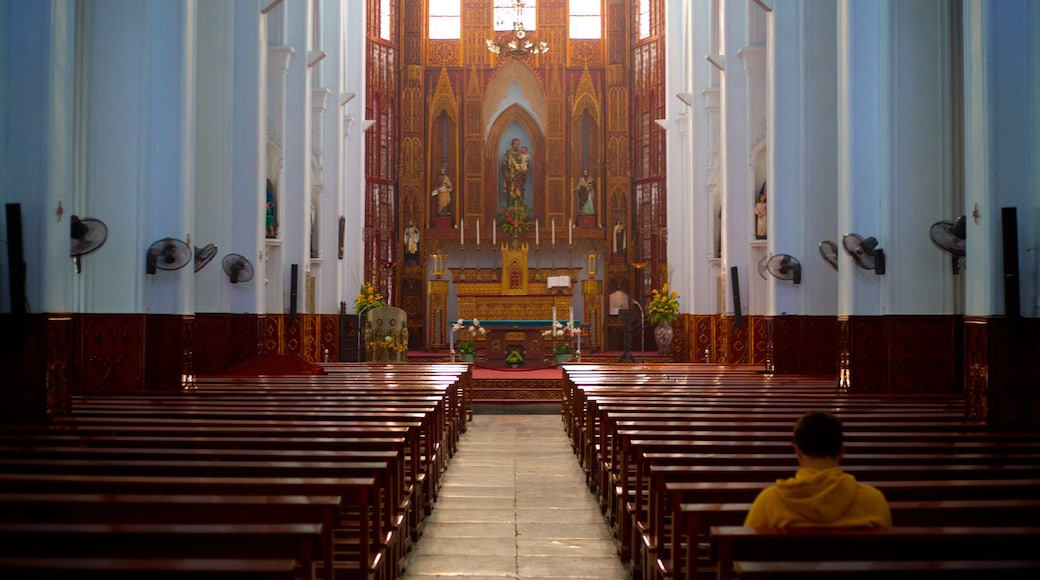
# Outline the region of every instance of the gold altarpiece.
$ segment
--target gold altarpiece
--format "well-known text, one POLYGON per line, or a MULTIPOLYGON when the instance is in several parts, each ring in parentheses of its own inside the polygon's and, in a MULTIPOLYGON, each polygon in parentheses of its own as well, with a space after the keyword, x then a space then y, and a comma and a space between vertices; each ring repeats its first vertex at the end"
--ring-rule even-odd
POLYGON ((500 245, 501 267, 462 267, 449 269, 456 288, 458 317, 467 320, 496 321, 504 324, 488 325, 489 333, 484 341, 488 359, 504 358, 506 348, 518 344, 525 345, 526 356, 542 356, 548 343, 541 334, 548 329, 555 313, 556 319, 566 323, 572 313, 574 285, 581 268, 570 267, 530 268, 529 263, 529 244, 517 238, 500 245), (558 283, 550 288, 550 279, 558 283), (559 285, 561 280, 567 285, 559 285))

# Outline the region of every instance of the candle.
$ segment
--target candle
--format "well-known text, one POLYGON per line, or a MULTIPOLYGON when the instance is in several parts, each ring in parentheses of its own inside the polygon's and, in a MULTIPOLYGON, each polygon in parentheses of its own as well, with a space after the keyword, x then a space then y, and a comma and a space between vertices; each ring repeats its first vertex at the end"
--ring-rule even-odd
POLYGON ((536 219, 535 227, 536 239, 536 246, 540 245, 539 244, 539 221, 540 220, 536 219))
POLYGON ((480 220, 481 219, 477 218, 476 223, 476 245, 479 246, 480 244, 480 220))
POLYGON ((573 311, 573 307, 574 306, 570 307, 569 316, 570 324, 573 328, 574 320, 573 311))
POLYGON ((581 334, 580 329, 579 329, 577 341, 577 351, 580 358, 581 344, 581 334))
POLYGON ((569 221, 568 234, 568 245, 572 245, 572 234, 574 225, 572 220, 570 223, 569 221))
POLYGON ((551 243, 554 247, 555 245, 555 218, 553 218, 551 222, 551 243))
POLYGON ((492 241, 493 246, 496 245, 497 223, 497 218, 496 218, 494 219, 493 220, 492 241))
POLYGON ((460 246, 464 245, 464 218, 463 218, 461 219, 460 220, 460 246))
POLYGON ((557 312, 556 307, 554 304, 552 307, 552 315, 553 329, 555 333, 555 324, 557 320, 557 312))

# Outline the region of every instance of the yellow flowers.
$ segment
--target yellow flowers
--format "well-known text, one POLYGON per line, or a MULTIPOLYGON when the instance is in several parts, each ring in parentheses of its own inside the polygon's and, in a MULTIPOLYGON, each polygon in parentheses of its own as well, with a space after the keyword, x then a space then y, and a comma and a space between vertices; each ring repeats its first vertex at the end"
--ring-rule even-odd
POLYGON ((387 306, 386 299, 379 293, 378 293, 372 284, 366 283, 361 286, 355 301, 356 312, 360 314, 372 308, 379 307, 387 306))
POLYGON ((675 290, 670 292, 667 283, 662 286, 660 291, 656 289, 652 290, 652 297, 648 305, 647 309, 650 321, 655 325, 665 322, 671 322, 676 318, 679 310, 678 294, 675 290))

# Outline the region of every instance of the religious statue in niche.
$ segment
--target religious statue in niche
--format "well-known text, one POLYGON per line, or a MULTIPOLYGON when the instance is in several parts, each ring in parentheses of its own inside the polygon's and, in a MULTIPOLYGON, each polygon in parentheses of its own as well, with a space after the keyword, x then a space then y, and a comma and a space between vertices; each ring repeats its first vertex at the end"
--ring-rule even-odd
POLYGON ((763 183, 757 195, 756 202, 754 207, 755 223, 755 239, 765 239, 767 236, 767 191, 766 182, 763 183))
POLYGON ((453 185, 451 180, 447 174, 445 169, 442 168, 435 187, 430 195, 436 200, 437 215, 442 216, 447 216, 451 214, 451 210, 450 206, 452 199, 453 185))
POLYGON ((416 265, 419 263, 419 238, 420 234, 419 229, 415 226, 414 221, 409 221, 403 233, 404 257, 405 264, 416 265))
POLYGON ((612 231, 612 254, 621 256, 625 254, 626 248, 626 237, 625 228, 620 218, 617 219, 612 231))
POLYGON ((519 138, 513 138, 510 147, 503 155, 501 166, 503 196, 508 207, 524 203, 525 188, 531 160, 526 146, 521 147, 519 138))
POLYGON ((266 183, 265 237, 269 239, 277 238, 277 207, 274 186, 271 180, 267 178, 266 183))
POLYGON ((584 169, 582 175, 578 180, 576 187, 576 193, 577 211, 578 215, 595 215, 595 186, 593 178, 589 174, 588 169, 584 169))

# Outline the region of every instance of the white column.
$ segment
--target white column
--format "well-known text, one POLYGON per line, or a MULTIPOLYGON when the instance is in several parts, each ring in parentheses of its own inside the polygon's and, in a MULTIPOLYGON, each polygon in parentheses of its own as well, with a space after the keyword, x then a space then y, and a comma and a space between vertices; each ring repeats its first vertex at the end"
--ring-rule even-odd
POLYGON ((819 257, 818 243, 826 239, 840 244, 837 222, 837 111, 836 12, 837 5, 831 0, 796 0, 774 4, 770 20, 768 103, 768 254, 789 253, 802 263, 801 285, 771 279, 767 314, 836 315, 838 292, 838 274, 819 257))
POLYGON ((194 234, 194 119, 195 2, 142 3, 129 0, 111 0, 87 5, 81 61, 84 67, 82 164, 85 174, 83 212, 106 220, 110 235, 103 250, 104 259, 92 264, 90 277, 84 279, 84 312, 134 312, 186 314, 193 311, 193 267, 147 275, 144 268, 147 247, 166 236, 186 241, 194 234), (123 281, 113 287, 112 280, 123 281))
POLYGON ((366 75, 365 68, 367 51, 365 10, 363 5, 359 10, 344 10, 342 14, 343 32, 338 49, 341 55, 343 81, 342 91, 355 93, 355 97, 340 108, 343 117, 342 156, 343 188, 341 192, 341 202, 346 220, 345 229, 345 253, 342 269, 343 299, 351 305, 364 276, 364 244, 365 196, 364 139, 363 124, 366 99, 366 75))
MULTIPOLYGON (((862 1, 842 0, 839 6, 838 59, 839 92, 838 119, 839 178, 838 229, 840 233, 854 232, 864 237, 875 236, 883 246, 888 242, 881 230, 881 190, 890 186, 887 161, 883 154, 883 144, 889 142, 887 117, 888 63, 883 57, 888 32, 886 0, 862 1)), ((839 315, 882 315, 881 286, 886 281, 872 272, 858 268, 844 252, 839 249, 839 315)))
POLYGON ((707 96, 703 92, 712 86, 710 66, 702 57, 710 52, 710 33, 712 20, 710 0, 687 0, 669 3, 666 35, 683 40, 668 43, 669 50, 666 60, 668 65, 667 84, 669 119, 674 119, 668 134, 668 240, 668 260, 673 266, 671 288, 679 292, 681 311, 691 313, 708 313, 713 312, 714 276, 711 264, 713 252, 711 199, 708 187, 708 170, 710 159, 711 134, 707 96))
POLYGON ((954 289, 949 258, 934 248, 928 240, 929 225, 940 219, 952 219, 953 170, 951 137, 949 23, 947 5, 939 2, 842 2, 839 19, 842 26, 839 34, 842 56, 839 60, 841 125, 839 140, 841 176, 839 210, 839 230, 877 238, 886 255, 886 272, 883 277, 854 266, 850 261, 842 261, 840 276, 843 301, 838 310, 844 314, 952 314, 954 289))
MULTIPOLYGON (((75 207, 73 172, 74 155, 73 96, 75 49, 74 44, 74 3, 67 0, 50 0, 27 2, 3 0, 0 4, 0 82, 0 134, 17 138, 0 142, 0 201, 20 204, 28 312, 66 312, 74 309, 71 282, 75 279, 69 254, 69 223, 75 207), (57 211, 59 202, 64 212, 59 219, 57 211)), ((0 287, 5 289, 0 312, 10 312, 7 242, 0 256, 0 287)), ((5 219, 3 234, 6 239, 8 226, 5 219)), ((90 256, 82 260, 89 265, 90 256)))
POLYGON ((967 0, 964 5, 965 161, 967 228, 967 263, 966 314, 972 316, 1005 315, 1001 207, 1017 207, 1018 223, 1020 314, 1030 317, 1040 316, 1040 256, 1040 219, 1040 199, 1036 185, 1040 181, 1040 102, 1035 96, 1040 88, 1040 63, 1034 56, 1040 52, 1040 4, 1030 1, 990 2, 967 0))
MULTIPOLYGON (((282 312, 288 312, 290 307, 291 264, 299 264, 297 312, 304 312, 305 271, 309 268, 310 252, 310 210, 312 145, 311 136, 311 91, 310 70, 307 66, 311 35, 311 0, 286 0, 283 4, 287 45, 293 48, 285 78, 285 119, 284 134, 285 180, 282 197, 284 206, 281 236, 283 242, 282 289, 285 294, 282 303, 282 312)), ((269 272, 273 281, 277 275, 273 272, 269 272)))
POLYGON ((261 105, 263 101, 262 75, 266 50, 261 39, 261 15, 254 1, 238 0, 231 3, 199 3, 198 62, 196 173, 196 233, 194 245, 216 244, 219 250, 212 262, 195 275, 196 297, 195 309, 199 312, 262 312, 263 276, 258 275, 248 283, 232 284, 220 265, 223 257, 230 253, 243 255, 251 261, 257 275, 263 246, 263 160, 264 129, 261 105))
POLYGON ((747 7, 745 2, 721 2, 721 49, 726 69, 720 76, 722 139, 721 143, 722 165, 722 275, 725 281, 726 313, 735 314, 729 267, 737 266, 739 272, 740 294, 743 298, 742 309, 746 314, 749 276, 753 274, 750 264, 752 194, 749 173, 748 79, 738 53, 746 45, 747 7))
POLYGON ((342 130, 341 95, 344 91, 342 82, 343 54, 336 48, 341 44, 344 6, 336 1, 325 6, 322 16, 322 46, 314 48, 325 51, 329 54, 319 65, 323 85, 330 92, 322 122, 321 140, 324 188, 320 229, 322 233, 322 273, 319 280, 318 312, 325 314, 338 312, 340 302, 346 295, 342 286, 342 261, 339 257, 339 219, 345 212, 341 202, 343 189, 342 152, 342 130))

